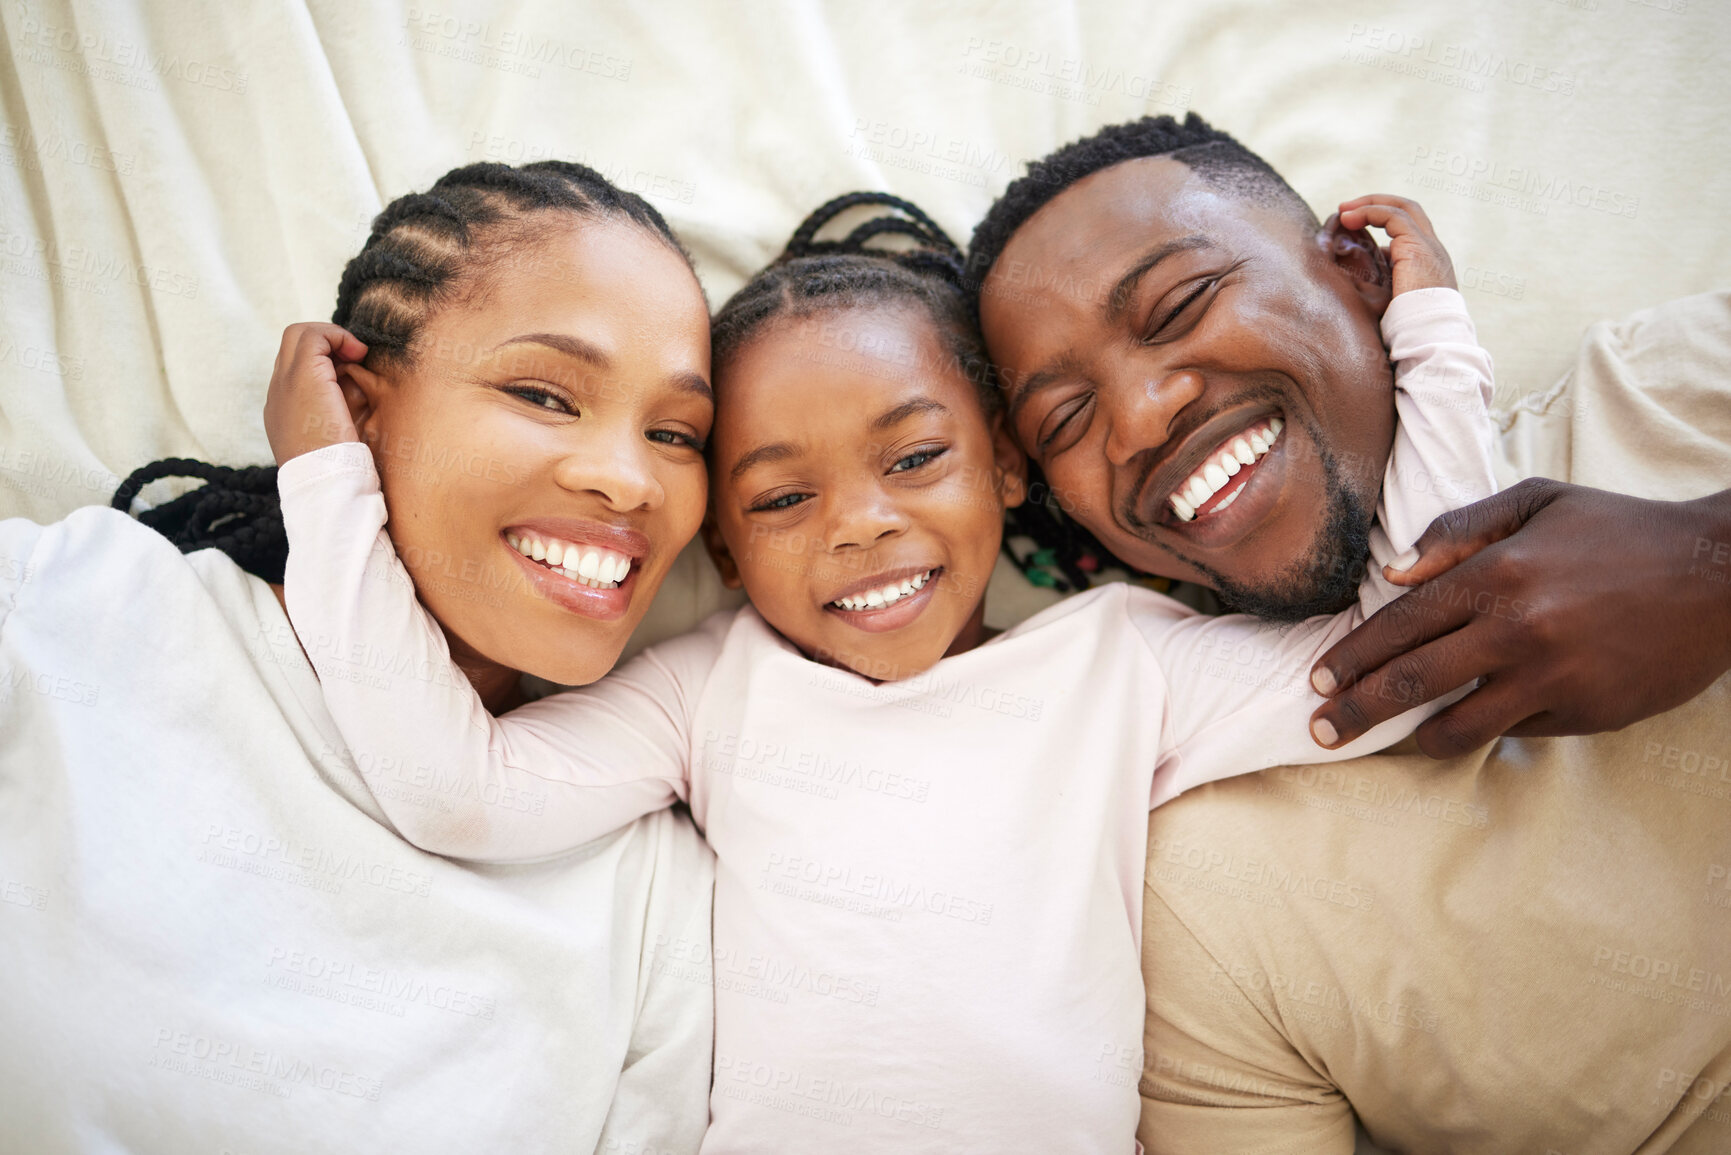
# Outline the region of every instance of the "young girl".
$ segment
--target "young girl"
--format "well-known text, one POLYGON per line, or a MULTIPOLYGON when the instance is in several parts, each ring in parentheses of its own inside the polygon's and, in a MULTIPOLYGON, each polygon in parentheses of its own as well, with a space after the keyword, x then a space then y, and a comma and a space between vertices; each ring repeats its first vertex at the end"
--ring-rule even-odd
MULTIPOLYGON (((286 596, 297 629, 388 653, 434 676, 390 691, 335 677, 323 680, 330 707, 362 761, 409 766, 442 787, 435 806, 381 797, 405 838, 434 853, 499 862, 555 856, 677 798, 687 802, 718 856, 713 949, 718 978, 714 1094, 705 1151, 1131 1151, 1143 1003, 1138 944, 1147 808, 1198 782, 1286 762, 1349 757, 1386 744, 1418 723, 1409 715, 1333 752, 1312 745, 1304 722, 1317 701, 1298 671, 1396 590, 1373 571, 1355 611, 1277 629, 1241 616, 1207 618, 1149 590, 1117 583, 1074 597, 995 637, 983 626, 983 593, 999 549, 1004 509, 1022 499, 1022 463, 1008 440, 960 285, 958 251, 924 213, 891 197, 858 193, 823 206, 713 321, 717 419, 708 448, 712 512, 705 534, 725 581, 744 587, 752 603, 646 652, 601 682, 492 717, 449 667, 442 640, 399 577, 368 452, 342 443, 285 462, 280 479, 291 549, 286 596), (892 205, 907 215, 870 220, 836 243, 813 239, 835 215, 858 204, 892 205), (885 234, 913 239, 914 250, 892 254, 868 243, 885 234)), ((1448 434, 1482 495, 1492 489, 1485 430, 1490 367, 1455 296, 1437 291, 1420 318, 1395 303, 1388 324, 1402 379, 1444 368, 1472 375, 1477 411, 1443 408, 1423 428, 1448 434)), ((507 526, 493 547, 546 587, 582 592, 573 612, 616 613, 631 603, 638 552, 603 523, 507 526)), ((273 384, 289 413, 333 408, 315 360, 285 365, 273 384)), ((1281 440, 1282 416, 1267 412, 1213 469, 1247 472, 1281 440)), ((1436 498, 1387 490, 1383 502, 1422 506, 1436 498)), ((1376 534, 1377 561, 1411 546, 1376 534)))

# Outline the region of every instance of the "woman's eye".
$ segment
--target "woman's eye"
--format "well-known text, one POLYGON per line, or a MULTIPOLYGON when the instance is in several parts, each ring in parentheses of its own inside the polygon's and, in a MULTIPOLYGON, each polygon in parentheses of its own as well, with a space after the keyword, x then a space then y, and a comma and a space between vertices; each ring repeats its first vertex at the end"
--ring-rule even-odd
POLYGON ((530 385, 515 385, 505 387, 503 391, 523 399, 534 406, 556 412, 575 415, 575 411, 564 398, 550 390, 530 385))
POLYGON ((899 459, 891 466, 890 473, 903 472, 919 468, 942 455, 947 450, 943 448, 931 448, 918 450, 899 459))
POLYGON ((702 440, 693 435, 682 432, 678 430, 660 429, 650 431, 647 435, 650 440, 660 443, 686 446, 700 453, 704 452, 705 446, 702 440))
POLYGON ((1188 318, 1193 324, 1194 316, 1201 311, 1193 308, 1218 282, 1216 278, 1209 278, 1197 284, 1192 290, 1185 294, 1177 305, 1166 313, 1153 329, 1144 337, 1144 343, 1156 343, 1160 341, 1173 339, 1187 331, 1189 326, 1183 323, 1188 318))
POLYGON ((791 508, 807 500, 810 495, 802 493, 787 493, 764 500, 750 507, 750 512, 765 512, 791 508))

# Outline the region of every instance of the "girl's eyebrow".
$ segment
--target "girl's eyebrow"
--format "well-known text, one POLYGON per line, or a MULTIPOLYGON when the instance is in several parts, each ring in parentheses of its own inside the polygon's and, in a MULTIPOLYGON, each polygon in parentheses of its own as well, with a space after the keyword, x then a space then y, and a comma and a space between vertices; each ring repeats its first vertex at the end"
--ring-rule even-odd
POLYGON ((949 408, 940 402, 926 397, 916 397, 889 410, 874 419, 870 424, 869 429, 874 432, 879 432, 887 429, 914 415, 924 412, 950 413, 949 408))
POLYGON ((729 475, 730 481, 736 481, 746 472, 757 465, 778 462, 797 457, 800 451, 792 444, 787 442, 777 442, 759 446, 741 456, 732 468, 729 475))

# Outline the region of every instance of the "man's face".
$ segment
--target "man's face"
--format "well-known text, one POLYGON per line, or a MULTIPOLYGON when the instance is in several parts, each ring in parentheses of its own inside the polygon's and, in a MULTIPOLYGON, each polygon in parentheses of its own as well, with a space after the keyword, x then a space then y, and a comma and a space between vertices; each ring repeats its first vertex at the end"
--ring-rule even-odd
POLYGON ((982 287, 982 323, 990 354, 1004 372, 1012 435, 1043 472, 1059 504, 1121 559, 1143 570, 1212 586, 1237 608, 1288 619, 1341 608, 1353 599, 1395 424, 1391 372, 1378 327, 1388 293, 1380 257, 1364 235, 1315 228, 1294 205, 1259 202, 1209 185, 1182 162, 1163 157, 1127 161, 1083 178, 1049 202, 1012 236, 982 287))

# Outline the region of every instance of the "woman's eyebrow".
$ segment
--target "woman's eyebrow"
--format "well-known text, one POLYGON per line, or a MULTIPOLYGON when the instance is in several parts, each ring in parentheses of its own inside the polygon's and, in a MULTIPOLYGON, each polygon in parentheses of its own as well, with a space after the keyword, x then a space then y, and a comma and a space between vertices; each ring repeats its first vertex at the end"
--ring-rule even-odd
POLYGON ((587 362, 603 370, 611 368, 611 360, 607 353, 594 344, 568 334, 546 333, 530 333, 511 338, 499 344, 491 352, 496 352, 510 346, 521 344, 538 344, 587 362))

